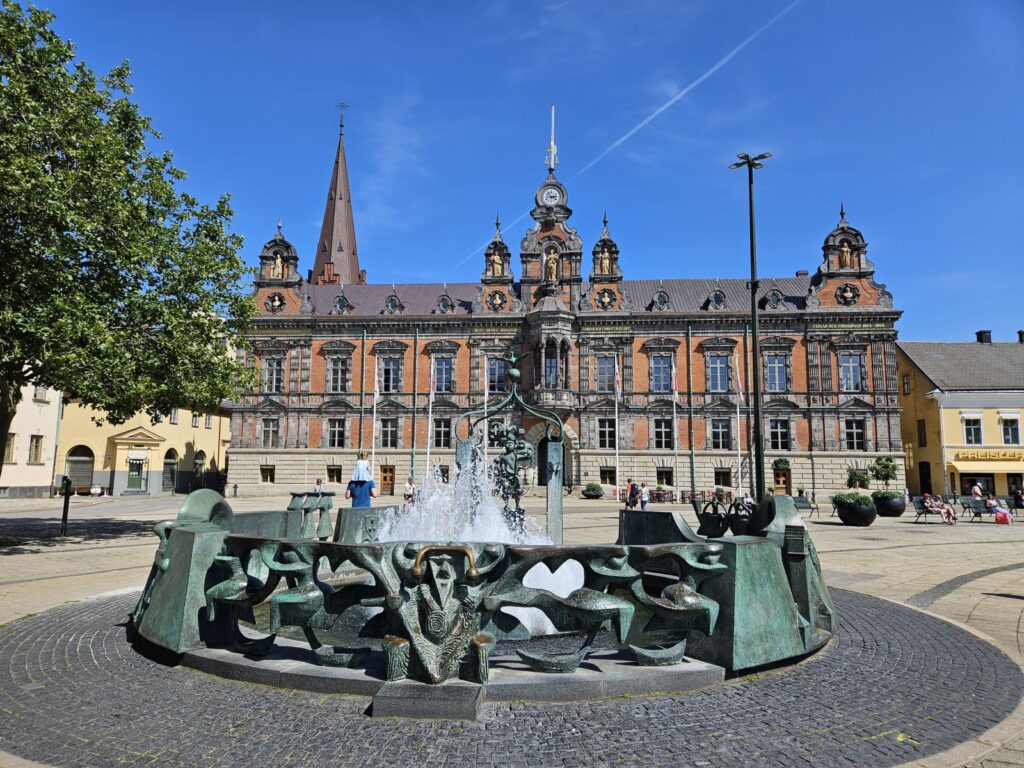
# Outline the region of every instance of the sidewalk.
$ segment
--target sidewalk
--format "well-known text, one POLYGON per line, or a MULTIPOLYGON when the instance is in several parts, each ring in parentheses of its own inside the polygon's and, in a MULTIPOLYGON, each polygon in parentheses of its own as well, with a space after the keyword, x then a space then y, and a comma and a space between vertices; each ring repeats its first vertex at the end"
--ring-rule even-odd
MULTIPOLYGON (((911 605, 959 623, 987 637, 1018 664, 1024 666, 1024 523, 1008 526, 961 521, 955 526, 912 523, 913 516, 879 519, 869 528, 850 528, 829 517, 813 518, 806 524, 817 547, 828 584, 911 605)), ((148 573, 157 541, 151 530, 156 521, 174 518, 184 496, 87 499, 72 504, 68 539, 56 539, 62 500, 0 501, 0 624, 68 602, 114 590, 140 588, 148 573)), ((987 749, 996 750, 970 766, 1024 766, 1024 706, 987 735, 995 743, 975 742, 923 762, 922 766, 961 766, 987 749)), ((618 506, 610 500, 565 499, 565 543, 611 543, 617 536, 618 506)), ((290 497, 228 499, 235 510, 284 508, 290 497)), ((529 511, 542 511, 543 500, 526 498, 529 511)), ((696 529, 692 509, 680 509, 696 529)))

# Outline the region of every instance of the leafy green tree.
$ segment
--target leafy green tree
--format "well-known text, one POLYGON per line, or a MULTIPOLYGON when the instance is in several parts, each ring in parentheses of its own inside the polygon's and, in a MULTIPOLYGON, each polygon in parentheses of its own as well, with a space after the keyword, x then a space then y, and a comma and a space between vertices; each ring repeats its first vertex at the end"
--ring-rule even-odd
POLYGON ((154 154, 147 145, 160 137, 133 101, 127 62, 100 78, 75 56, 74 46, 51 30, 52 14, 5 0, 0 11, 0 215, 0 453, 25 385, 48 386, 106 412, 108 420, 118 424, 141 410, 153 416, 179 405, 211 410, 251 378, 232 350, 245 344, 243 332, 255 308, 241 288, 248 271, 238 253, 242 239, 229 231, 232 213, 226 196, 209 206, 178 189, 186 175, 173 165, 170 153, 154 154))
POLYGON ((891 482, 898 478, 899 469, 898 465, 892 457, 884 456, 880 456, 868 467, 872 478, 883 483, 885 488, 888 489, 891 482))

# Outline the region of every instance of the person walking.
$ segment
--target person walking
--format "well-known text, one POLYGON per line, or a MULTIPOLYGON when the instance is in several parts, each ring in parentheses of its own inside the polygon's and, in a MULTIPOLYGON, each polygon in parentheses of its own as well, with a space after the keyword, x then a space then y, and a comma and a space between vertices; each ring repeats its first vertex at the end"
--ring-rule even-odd
POLYGON ((631 510, 636 508, 639 496, 639 490, 637 486, 633 481, 632 478, 627 478, 626 497, 626 508, 631 510))
POLYGON ((642 482, 640 486, 640 490, 639 494, 641 511, 645 511, 650 498, 650 491, 647 487, 645 482, 642 482))
POLYGON ((406 508, 412 507, 415 501, 416 486, 412 477, 411 476, 407 478, 403 497, 406 508))

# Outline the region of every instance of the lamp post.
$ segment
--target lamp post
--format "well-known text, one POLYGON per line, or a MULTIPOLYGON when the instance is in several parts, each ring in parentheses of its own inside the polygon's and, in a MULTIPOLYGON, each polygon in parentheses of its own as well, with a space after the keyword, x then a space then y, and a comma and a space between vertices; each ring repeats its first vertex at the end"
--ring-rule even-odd
POLYGON ((759 319, 757 302, 759 284, 757 270, 754 207, 753 170, 763 168, 762 160, 772 157, 768 152, 752 157, 745 153, 738 153, 739 161, 731 164, 729 168, 734 169, 746 166, 748 173, 748 197, 750 254, 751 276, 750 280, 753 384, 755 487, 758 501, 764 498, 766 491, 764 465, 764 450, 762 424, 762 406, 759 319))

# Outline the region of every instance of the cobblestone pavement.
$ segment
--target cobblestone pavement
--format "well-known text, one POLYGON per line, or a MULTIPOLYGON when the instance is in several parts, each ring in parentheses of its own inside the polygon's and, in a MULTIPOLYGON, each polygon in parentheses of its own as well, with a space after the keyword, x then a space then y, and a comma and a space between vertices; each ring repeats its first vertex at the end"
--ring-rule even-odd
POLYGON ((944 750, 987 730, 1014 709, 1024 689, 1024 677, 1015 663, 991 645, 951 624, 896 604, 838 589, 833 593, 842 622, 838 640, 823 653, 793 669, 740 679, 724 686, 694 693, 621 698, 572 704, 486 704, 478 722, 379 720, 366 717, 367 698, 310 694, 231 682, 183 668, 165 667, 134 652, 125 640, 124 621, 137 596, 131 594, 72 604, 0 628, 0 749, 26 758, 69 768, 95 768, 123 764, 160 767, 266 765, 278 767, 418 765, 425 766, 889 766, 944 750))

